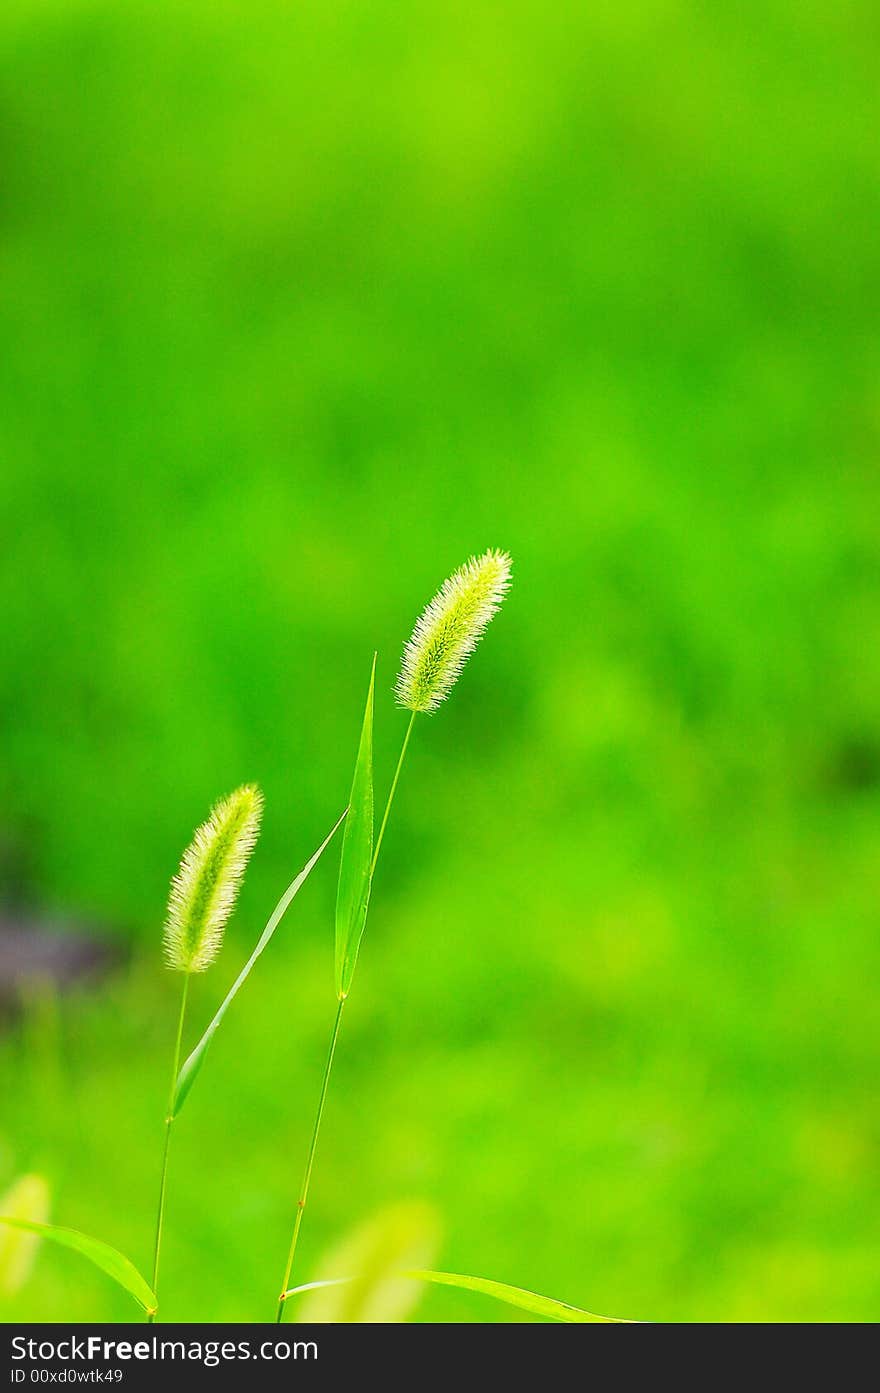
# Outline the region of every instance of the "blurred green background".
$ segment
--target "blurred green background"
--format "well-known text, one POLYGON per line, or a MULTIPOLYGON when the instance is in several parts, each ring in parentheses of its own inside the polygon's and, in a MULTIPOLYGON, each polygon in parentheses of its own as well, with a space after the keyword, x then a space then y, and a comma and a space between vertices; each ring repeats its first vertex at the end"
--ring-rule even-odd
MULTIPOLYGON (((23 984, 24 1011, 0 1030, 0 1189, 29 1169, 51 1180, 53 1218, 100 1235, 148 1266, 176 995, 158 953, 167 883, 191 831, 217 796, 247 778, 266 789, 266 827, 219 965, 193 992, 192 1034, 205 1024, 281 891, 345 803, 372 649, 380 649, 376 781, 385 791, 405 724, 390 695, 402 641, 440 579, 474 550, 503 545, 516 560, 512 595, 447 706, 418 726, 386 846, 340 1050, 301 1249, 301 1279, 357 1224, 396 1200, 427 1201, 444 1226, 438 1265, 518 1283, 600 1311, 653 1320, 880 1318, 878 1045, 880 953, 880 391, 876 6, 851 0, 585 3, 281 0, 6 0, 0 15, 0 466, 3 493, 0 828, 5 904, 93 923, 131 952, 96 988, 60 997, 23 984)), ((175 1137, 163 1301, 166 1319, 271 1317, 332 1013, 333 854, 311 881, 229 1018, 175 1137)), ((129 1318, 131 1302, 73 1255, 45 1251, 4 1318, 129 1318)), ((507 1320, 512 1314, 476 1297, 432 1289, 417 1319, 507 1320)))

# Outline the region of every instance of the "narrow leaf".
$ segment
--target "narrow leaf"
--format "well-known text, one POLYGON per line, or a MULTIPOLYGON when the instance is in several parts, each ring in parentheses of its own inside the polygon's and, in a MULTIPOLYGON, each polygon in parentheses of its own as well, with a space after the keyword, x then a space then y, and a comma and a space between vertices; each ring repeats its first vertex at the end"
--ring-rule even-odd
MULTIPOLYGON (((509 1305, 556 1322, 569 1323, 635 1323, 627 1319, 598 1315, 565 1303, 519 1288, 487 1279, 456 1274, 422 1270, 411 1270, 399 1274, 413 1280, 461 1288, 490 1296, 509 1305)), ((358 1280, 350 1277, 313 1282, 292 1288, 284 1293, 284 1299, 321 1288, 347 1285, 358 1280)))
POLYGON ((594 1314, 566 1303, 551 1299, 521 1288, 483 1278, 433 1271, 415 1270, 404 1274, 414 1279, 473 1291, 493 1297, 507 1304, 554 1321, 572 1323, 634 1323, 625 1319, 594 1314))
POLYGON ((172 1114, 176 1118, 200 1070, 210 1044, 232 1002, 246 980, 257 960, 269 943, 291 903, 315 866, 346 816, 344 811, 325 839, 287 889, 277 904, 254 949, 197 1045, 183 1064, 176 1083, 172 1114))
POLYGON ((15 1228, 33 1233, 46 1240, 79 1253, 112 1278, 133 1296, 146 1312, 151 1313, 156 1310, 157 1300, 151 1288, 131 1262, 117 1250, 101 1241, 72 1229, 20 1219, 0 1216, 0 1223, 15 1228))
POLYGON ((335 945, 336 991, 340 1000, 347 996, 351 986, 367 915, 371 884, 371 866, 373 846, 373 713, 376 657, 374 653, 372 669, 349 804, 349 811, 344 834, 337 893, 335 929, 335 945))

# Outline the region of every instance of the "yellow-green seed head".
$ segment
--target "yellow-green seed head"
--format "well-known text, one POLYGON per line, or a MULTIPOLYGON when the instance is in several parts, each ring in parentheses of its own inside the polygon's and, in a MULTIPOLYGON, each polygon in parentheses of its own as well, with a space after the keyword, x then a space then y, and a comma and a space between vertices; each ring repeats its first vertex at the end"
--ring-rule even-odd
POLYGON ((396 688, 397 704, 415 712, 433 711, 448 694, 509 588, 511 573, 511 559, 505 551, 489 550, 479 557, 471 559, 447 579, 421 615, 405 648, 396 688))
POLYGON ((172 882, 164 931, 164 949, 167 965, 175 971, 198 972, 206 970, 219 954, 226 924, 233 911, 248 860, 257 840, 263 804, 262 794, 256 786, 246 784, 216 804, 206 822, 198 828, 172 882))

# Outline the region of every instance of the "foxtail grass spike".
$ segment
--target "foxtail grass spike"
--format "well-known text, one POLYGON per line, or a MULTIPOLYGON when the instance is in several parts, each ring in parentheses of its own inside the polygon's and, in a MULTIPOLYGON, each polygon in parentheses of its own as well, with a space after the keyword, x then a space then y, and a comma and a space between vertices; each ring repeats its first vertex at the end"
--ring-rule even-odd
POLYGON ((263 803, 262 794, 255 785, 244 785, 216 804, 206 822, 199 827, 172 882, 164 933, 165 962, 174 970, 189 973, 205 971, 216 958, 221 946, 225 926, 233 910, 247 863, 258 836, 263 803))
POLYGON ((421 615, 405 648, 395 693, 398 704, 414 712, 432 712, 449 693, 509 588, 511 573, 511 560, 507 552, 491 549, 479 557, 472 558, 447 579, 421 615))

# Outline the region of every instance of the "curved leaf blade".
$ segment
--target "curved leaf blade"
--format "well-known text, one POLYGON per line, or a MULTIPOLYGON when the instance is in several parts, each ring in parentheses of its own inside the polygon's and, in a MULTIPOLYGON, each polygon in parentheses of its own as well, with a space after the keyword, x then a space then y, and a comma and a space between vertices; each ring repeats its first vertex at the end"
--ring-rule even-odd
POLYGON ((205 1056, 213 1038, 232 1002, 246 980, 257 960, 269 943, 291 903, 327 847, 346 816, 344 811, 325 839, 289 886, 277 904, 254 949, 201 1038, 182 1066, 177 1080, 172 1108, 172 1117, 176 1117, 183 1105, 203 1064, 205 1056))
POLYGON ((157 1308, 157 1300, 153 1290, 130 1261, 116 1249, 100 1240, 95 1239, 76 1230, 10 1217, 0 1216, 0 1224, 33 1233, 46 1240, 79 1253, 114 1280, 129 1293, 148 1314, 154 1313, 157 1308))
MULTIPOLYGON (((409 1270, 399 1275, 415 1280, 460 1288, 492 1297, 506 1304, 559 1323, 637 1323, 628 1319, 595 1314, 569 1304, 520 1288, 488 1279, 444 1272, 423 1270, 409 1270)), ((359 1280, 355 1278, 339 1278, 308 1283, 292 1288, 284 1293, 284 1300, 296 1295, 322 1288, 346 1285, 359 1280)))
POLYGON ((370 681, 349 803, 349 811, 344 834, 337 891, 335 926, 335 982, 337 995, 341 1000, 348 995, 356 966, 358 953, 365 926, 370 896, 374 814, 373 777, 373 717, 376 658, 374 654, 370 681))
POLYGON ((404 1274, 414 1279, 441 1285, 446 1285, 480 1293, 492 1297, 509 1305, 556 1322, 573 1323, 635 1323, 626 1319, 595 1314, 569 1304, 520 1288, 488 1279, 444 1272, 420 1270, 413 1270, 404 1274))

